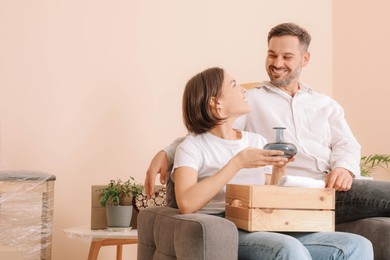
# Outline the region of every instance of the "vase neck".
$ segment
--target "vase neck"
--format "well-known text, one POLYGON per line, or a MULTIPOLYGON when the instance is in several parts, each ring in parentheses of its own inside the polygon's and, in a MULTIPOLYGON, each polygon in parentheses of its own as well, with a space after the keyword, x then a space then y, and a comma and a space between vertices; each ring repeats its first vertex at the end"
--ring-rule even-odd
POLYGON ((284 142, 284 129, 286 128, 280 127, 276 127, 274 128, 275 130, 276 138, 275 142, 277 143, 281 143, 284 142))

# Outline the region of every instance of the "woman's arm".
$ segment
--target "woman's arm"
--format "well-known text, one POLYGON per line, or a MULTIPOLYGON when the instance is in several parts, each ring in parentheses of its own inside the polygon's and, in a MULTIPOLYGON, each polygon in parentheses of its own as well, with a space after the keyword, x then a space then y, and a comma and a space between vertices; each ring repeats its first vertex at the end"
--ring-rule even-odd
POLYGON ((175 192, 177 204, 181 213, 192 213, 198 210, 208 203, 234 176, 241 168, 255 168, 268 165, 283 165, 287 162, 286 158, 279 156, 284 153, 280 151, 264 150, 253 148, 246 148, 235 156, 222 168, 213 175, 197 183, 198 173, 195 169, 188 167, 179 167, 174 170, 175 192))
POLYGON ((208 203, 226 184, 235 174, 239 169, 229 163, 215 174, 197 183, 198 174, 195 169, 188 167, 180 167, 174 170, 175 189, 176 201, 181 214, 192 213, 198 210, 208 203))

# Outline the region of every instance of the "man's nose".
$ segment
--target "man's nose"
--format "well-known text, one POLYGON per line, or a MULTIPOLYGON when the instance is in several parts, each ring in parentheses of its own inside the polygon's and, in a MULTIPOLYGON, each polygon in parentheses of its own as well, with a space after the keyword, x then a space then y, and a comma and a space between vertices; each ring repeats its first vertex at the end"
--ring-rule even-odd
POLYGON ((272 65, 278 68, 283 66, 284 62, 282 57, 278 57, 274 59, 272 65))

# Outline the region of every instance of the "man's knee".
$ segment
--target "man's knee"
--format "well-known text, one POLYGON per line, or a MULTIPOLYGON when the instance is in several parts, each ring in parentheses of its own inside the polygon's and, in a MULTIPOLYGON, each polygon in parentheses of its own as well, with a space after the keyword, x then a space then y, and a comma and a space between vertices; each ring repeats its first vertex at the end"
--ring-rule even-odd
POLYGON ((339 232, 335 232, 333 233, 329 233, 322 236, 317 240, 313 240, 305 245, 314 259, 346 259, 350 260, 359 259, 373 259, 373 250, 371 242, 367 239, 359 235, 349 233, 339 232))

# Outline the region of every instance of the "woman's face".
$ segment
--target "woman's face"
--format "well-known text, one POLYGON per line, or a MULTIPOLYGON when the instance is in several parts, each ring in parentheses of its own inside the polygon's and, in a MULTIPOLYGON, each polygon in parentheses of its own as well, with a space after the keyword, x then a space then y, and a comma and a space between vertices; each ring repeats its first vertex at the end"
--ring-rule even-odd
POLYGON ((237 117, 250 112, 250 108, 247 102, 245 92, 247 91, 242 86, 238 85, 236 81, 229 74, 225 73, 223 82, 221 90, 221 94, 217 101, 217 110, 220 116, 226 118, 233 117, 237 117))

